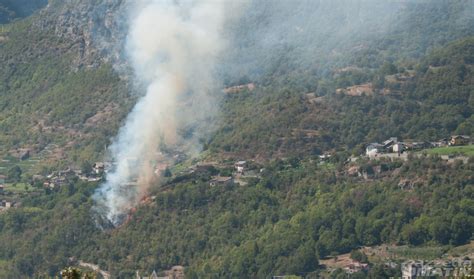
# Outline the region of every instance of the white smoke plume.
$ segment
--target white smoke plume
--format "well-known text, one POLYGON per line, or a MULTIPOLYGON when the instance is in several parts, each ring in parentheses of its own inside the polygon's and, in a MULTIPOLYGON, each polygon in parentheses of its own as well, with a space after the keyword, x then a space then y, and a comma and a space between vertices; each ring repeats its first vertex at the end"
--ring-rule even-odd
POLYGON ((209 95, 215 88, 213 77, 214 65, 225 44, 221 36, 225 16, 224 7, 226 1, 158 0, 132 1, 133 11, 127 41, 127 53, 138 82, 146 87, 146 93, 136 104, 109 150, 116 167, 107 174, 106 180, 95 193, 94 198, 96 203, 95 210, 101 217, 115 226, 120 225, 126 215, 146 194, 155 177, 152 164, 161 145, 180 145, 184 141, 177 131, 182 128, 194 124, 197 120, 204 121, 210 114, 213 99, 209 95))

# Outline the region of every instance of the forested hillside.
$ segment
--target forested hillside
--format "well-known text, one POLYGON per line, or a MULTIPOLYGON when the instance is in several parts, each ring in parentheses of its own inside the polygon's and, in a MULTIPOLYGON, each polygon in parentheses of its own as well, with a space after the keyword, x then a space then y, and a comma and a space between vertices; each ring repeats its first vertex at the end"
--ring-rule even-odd
POLYGON ((343 148, 349 152, 360 153, 366 143, 379 141, 392 136, 409 139, 426 140, 437 140, 455 134, 473 135, 473 120, 474 65, 472 61, 474 42, 472 36, 449 44, 434 51, 408 68, 388 62, 384 63, 380 68, 367 72, 361 69, 334 74, 333 78, 317 81, 309 72, 300 72, 294 77, 270 78, 257 85, 256 90, 227 95, 224 101, 225 114, 222 127, 210 142, 210 147, 220 151, 240 153, 260 154, 266 157, 274 155, 303 154, 320 154, 325 151, 343 148), (337 88, 360 84, 372 81, 373 93, 368 96, 352 96, 336 93, 337 88), (389 78, 397 75, 411 75, 403 82, 391 82, 389 78))
MULTIPOLYGON (((318 273, 318 260, 326 256, 347 252, 361 245, 374 245, 385 243, 420 245, 459 245, 468 242, 472 234, 474 219, 472 160, 468 163, 448 164, 438 158, 420 158, 405 162, 373 161, 360 164, 361 168, 369 172, 381 167, 382 172, 368 180, 346 176, 344 163, 325 165, 305 160, 280 161, 267 165, 265 173, 260 179, 243 187, 236 185, 209 187, 209 173, 175 184, 166 193, 157 189, 155 200, 141 206, 128 223, 117 229, 107 232, 99 231, 90 217, 91 195, 95 186, 77 183, 53 192, 46 192, 23 200, 22 208, 0 215, 2 269, 14 277, 36 274, 55 274, 63 267, 71 264, 70 257, 96 263, 116 276, 126 278, 134 275, 135 271, 165 270, 174 265, 185 265, 189 278, 256 277, 283 274, 305 275, 309 272, 318 273), (414 180, 416 187, 412 190, 400 188, 399 182, 404 179, 414 180)), ((381 278, 397 270, 383 270, 372 278, 381 278)))
POLYGON ((28 149, 34 155, 51 146, 53 155, 42 158, 50 164, 62 164, 97 159, 104 154, 104 149, 119 126, 120 121, 130 109, 133 98, 129 96, 127 85, 121 80, 110 64, 97 62, 101 60, 95 53, 89 53, 85 47, 84 38, 74 34, 58 38, 53 26, 42 26, 38 23, 56 15, 46 12, 6 25, 0 29, 0 88, 0 105, 1 155, 6 156, 18 149, 28 149), (94 60, 92 65, 86 64, 94 60))
MULTIPOLYGON (((109 145, 136 100, 136 87, 115 49, 107 47, 124 37, 109 19, 123 1, 50 1, 50 7, 34 12, 14 10, 8 1, 0 1, 0 154, 5 161, 27 163, 12 156, 25 148, 37 161, 35 168, 26 169, 21 165, 10 169, 0 166, 0 174, 5 174, 8 186, 0 195, 0 200, 16 198, 18 206, 0 212, 0 278, 54 277, 66 266, 77 266, 80 261, 96 264, 115 278, 132 278, 138 271, 146 275, 155 270, 160 274, 176 265, 184 266, 185 278, 269 278, 280 275, 294 275, 309 278, 325 277, 348 278, 342 269, 330 274, 321 261, 368 246, 387 246, 440 250, 427 256, 434 260, 458 246, 469 244, 474 238, 474 161, 471 144, 462 155, 451 153, 445 158, 426 151, 413 152, 405 157, 368 159, 364 154, 368 143, 381 142, 390 137, 421 142, 436 141, 457 134, 474 137, 474 11, 470 1, 434 1, 430 4, 407 1, 375 10, 390 14, 390 25, 379 29, 371 23, 384 17, 384 13, 358 25, 358 31, 370 26, 368 30, 340 40, 339 34, 329 38, 327 29, 308 37, 306 33, 314 31, 308 26, 306 31, 282 28, 274 35, 270 19, 255 27, 261 32, 246 36, 245 30, 273 8, 263 5, 244 15, 241 25, 234 25, 231 43, 236 47, 228 53, 221 76, 226 87, 245 85, 236 89, 219 91, 215 130, 201 141, 203 150, 197 157, 184 159, 161 170, 162 177, 121 226, 104 230, 94 214, 92 196, 99 182, 84 182, 72 174, 61 187, 44 186, 41 180, 34 181, 32 176, 73 167, 91 171, 91 163, 105 160, 105 147, 109 145), (266 41, 275 52, 250 43, 266 31, 274 41, 266 41), (247 160, 250 175, 235 174, 234 163, 239 160, 247 160), (233 182, 215 185, 216 177, 232 177, 233 182), (241 65, 226 67, 239 53, 241 65), (304 45, 284 41, 288 32, 293 32, 288 37, 304 45)), ((383 259, 368 254, 370 269, 354 273, 351 278, 387 278, 401 275, 399 264, 411 257, 383 259)), ((335 12, 331 18, 312 18, 310 22, 322 25, 339 19, 337 27, 344 29, 352 21, 335 12)), ((361 5, 357 14, 370 13, 361 5)), ((295 8, 295 13, 305 11, 303 5, 295 8)), ((333 9, 328 3, 321 12, 333 9)))

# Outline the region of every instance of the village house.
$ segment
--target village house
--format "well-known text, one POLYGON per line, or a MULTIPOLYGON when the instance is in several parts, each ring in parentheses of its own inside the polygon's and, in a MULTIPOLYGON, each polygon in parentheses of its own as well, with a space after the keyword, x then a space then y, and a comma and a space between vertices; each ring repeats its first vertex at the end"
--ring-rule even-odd
POLYGON ((450 146, 457 146, 466 145, 470 143, 470 138, 469 136, 461 135, 455 135, 451 137, 449 143, 450 146))
POLYGON ((331 154, 327 153, 323 153, 325 154, 319 155, 319 158, 323 161, 324 161, 328 160, 331 156, 331 154))
POLYGON ((60 185, 58 185, 53 182, 49 181, 45 181, 44 183, 43 181, 43 187, 53 189, 60 185))
POLYGON ((0 194, 3 194, 4 192, 4 185, 0 184, 0 194))
POLYGON ((383 145, 385 149, 388 149, 396 143, 398 143, 398 138, 396 137, 392 137, 387 140, 383 142, 383 145))
POLYGON ((384 148, 385 147, 381 144, 377 143, 371 143, 367 145, 366 150, 366 155, 369 157, 376 157, 378 153, 379 153, 383 152, 384 148))
POLYGON ((105 164, 102 162, 96 162, 93 166, 93 171, 96 175, 100 175, 104 173, 105 169, 105 164))
POLYGON ((403 153, 404 149, 405 151, 405 147, 404 143, 400 142, 398 142, 392 145, 392 151, 395 153, 403 153))
POLYGON ((367 263, 361 263, 357 261, 354 261, 350 263, 350 264, 345 267, 344 268, 345 272, 350 274, 358 272, 364 270, 368 270, 369 267, 367 263))
POLYGON ((0 210, 7 210, 13 207, 14 205, 14 203, 10 201, 4 200, 3 199, 0 203, 0 210))
POLYGON ((222 186, 230 184, 233 182, 233 178, 232 177, 214 176, 210 181, 210 186, 222 186))
POLYGON ((403 147, 404 148, 402 143, 398 142, 398 138, 396 137, 391 137, 391 138, 383 142, 382 144, 385 152, 390 153, 400 153, 403 151, 403 147))
POLYGON ((447 138, 443 138, 438 141, 430 143, 434 146, 432 147, 444 147, 449 145, 449 139, 447 138))
POLYGON ((425 143, 411 143, 399 142, 397 137, 392 137, 387 140, 382 143, 383 144, 377 143, 371 143, 367 145, 366 150, 366 156, 371 157, 377 157, 378 154, 383 153, 396 153, 400 154, 409 149, 414 149, 414 147, 419 148, 424 148, 432 146, 430 144, 426 145, 425 143))
POLYGON ((247 166, 247 162, 245 161, 239 161, 237 162, 236 162, 234 166, 237 172, 237 173, 242 174, 243 174, 246 166, 247 166))

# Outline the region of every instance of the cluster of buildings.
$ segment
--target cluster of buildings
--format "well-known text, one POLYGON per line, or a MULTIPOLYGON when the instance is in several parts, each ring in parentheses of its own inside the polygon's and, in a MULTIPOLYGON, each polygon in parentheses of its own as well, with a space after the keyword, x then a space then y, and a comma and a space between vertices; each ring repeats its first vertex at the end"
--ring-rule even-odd
POLYGON ((62 171, 53 172, 44 177, 37 175, 34 178, 34 179, 43 181, 43 186, 46 188, 54 189, 55 188, 60 187, 64 185, 68 182, 71 175, 74 175, 74 172, 69 169, 62 171))
POLYGON ((400 154, 406 151, 414 151, 437 147, 450 146, 460 146, 470 144, 471 140, 469 136, 461 135, 452 135, 449 139, 445 138, 435 142, 430 142, 422 141, 424 142, 404 141, 405 142, 399 141, 397 137, 392 137, 388 139, 382 143, 371 143, 367 145, 366 150, 366 155, 369 157, 375 157, 381 153, 396 153, 400 154))
MULTIPOLYGON (((11 208, 16 207, 20 204, 16 202, 11 200, 10 201, 3 199, 1 200, 0 201, 0 212, 7 210, 11 208)), ((0 195, 3 195, 5 192, 5 181, 6 177, 4 175, 0 175, 0 195)))
POLYGON ((242 186, 246 185, 247 183, 241 179, 243 178, 254 177, 258 177, 255 173, 255 171, 249 170, 249 169, 247 161, 245 161, 241 160, 234 163, 234 171, 232 175, 233 176, 223 176, 219 175, 217 176, 213 176, 209 182, 210 186, 223 186, 231 184, 236 183, 242 186))
POLYGON ((382 143, 371 143, 367 145, 366 150, 366 155, 370 157, 374 157, 378 155, 376 154, 383 153, 402 153, 405 149, 406 148, 405 143, 400 142, 399 143, 397 138, 395 137, 391 137, 391 138, 387 140, 382 143))
POLYGON ((65 170, 55 171, 49 174, 45 177, 38 175, 34 175, 34 180, 39 180, 43 181, 43 186, 52 189, 63 186, 76 177, 82 181, 95 182, 102 180, 103 176, 107 169, 107 163, 100 162, 96 162, 89 173, 85 173, 81 170, 73 170, 69 168, 65 170))
POLYGON ((367 263, 363 263, 356 261, 353 260, 346 266, 342 269, 347 273, 350 274, 357 273, 357 272, 369 270, 369 266, 367 263))
MULTIPOLYGON (((232 176, 223 176, 217 175, 219 176, 213 176, 209 182, 210 186, 223 186, 231 184, 235 182, 234 177, 232 176)), ((247 167, 247 162, 245 161, 237 161, 234 165, 235 174, 239 176, 244 175, 245 172, 247 167)))
POLYGON ((321 261, 322 266, 325 266, 326 270, 330 274, 339 269, 345 272, 349 279, 350 274, 357 273, 363 271, 369 271, 370 267, 368 263, 363 263, 357 260, 351 258, 346 254, 339 257, 335 257, 321 261))

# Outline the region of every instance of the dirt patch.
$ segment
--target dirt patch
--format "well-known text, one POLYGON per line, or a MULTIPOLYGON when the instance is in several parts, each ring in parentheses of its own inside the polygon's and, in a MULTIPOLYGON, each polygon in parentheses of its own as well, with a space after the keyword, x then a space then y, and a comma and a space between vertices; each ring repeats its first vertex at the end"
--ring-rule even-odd
POLYGON ((238 93, 246 89, 250 91, 251 91, 255 89, 255 84, 253 83, 249 83, 247 84, 239 85, 226 88, 222 91, 226 94, 229 94, 238 93))
POLYGON ((102 123, 106 121, 114 115, 118 108, 118 105, 114 103, 109 103, 105 108, 100 111, 99 111, 93 116, 87 119, 85 123, 86 126, 95 126, 99 123, 102 123))
POLYGON ((319 97, 314 93, 309 93, 305 94, 307 101, 311 104, 324 104, 326 100, 326 97, 324 96, 319 97))
POLYGON ((374 93, 373 87, 372 83, 365 83, 367 84, 356 85, 345 88, 340 88, 336 90, 337 95, 338 94, 344 94, 350 96, 363 96, 361 95, 372 96, 374 93))
POLYGON ((341 68, 334 71, 335 74, 337 74, 349 72, 362 72, 363 70, 362 68, 355 66, 350 66, 342 68, 341 68))
POLYGON ((313 138, 318 137, 321 135, 320 131, 316 130, 308 129, 293 129, 292 134, 293 136, 302 138, 306 138, 310 139, 313 138))
POLYGON ((325 259, 320 260, 320 264, 325 266, 328 269, 332 269, 343 268, 347 266, 353 262, 353 261, 350 257, 350 253, 346 253, 348 254, 342 254, 331 258, 325 259))

